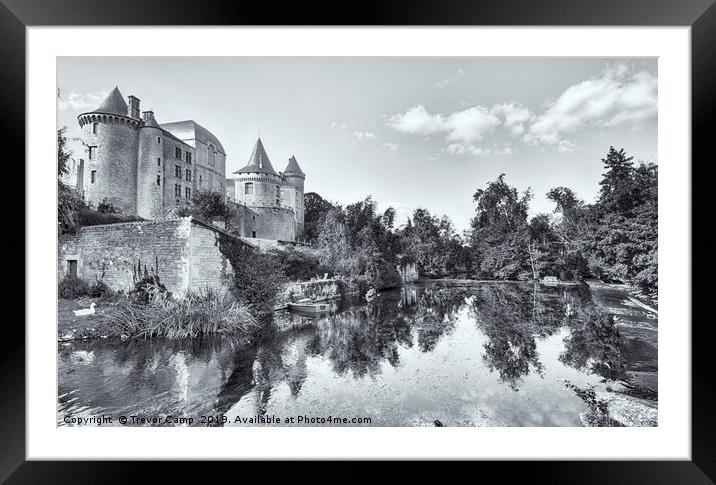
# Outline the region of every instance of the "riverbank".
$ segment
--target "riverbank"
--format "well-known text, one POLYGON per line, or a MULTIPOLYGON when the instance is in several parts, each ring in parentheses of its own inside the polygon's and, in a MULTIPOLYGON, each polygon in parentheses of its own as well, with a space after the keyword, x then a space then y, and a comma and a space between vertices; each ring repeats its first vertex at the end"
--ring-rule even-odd
POLYGON ((419 281, 425 283, 440 283, 449 284, 455 286, 470 286, 489 283, 510 284, 516 284, 535 283, 547 286, 577 286, 583 283, 580 281, 561 281, 554 283, 545 283, 541 281, 521 280, 494 280, 474 279, 452 278, 430 278, 419 281))
POLYGON ((112 303, 101 299, 91 298, 81 298, 77 299, 58 299, 58 323, 57 328, 58 342, 98 338, 121 337, 126 338, 127 336, 117 332, 117 329, 107 323, 105 319, 107 310, 112 303), (83 316, 75 316, 73 311, 89 307, 92 302, 96 303, 95 314, 83 316))

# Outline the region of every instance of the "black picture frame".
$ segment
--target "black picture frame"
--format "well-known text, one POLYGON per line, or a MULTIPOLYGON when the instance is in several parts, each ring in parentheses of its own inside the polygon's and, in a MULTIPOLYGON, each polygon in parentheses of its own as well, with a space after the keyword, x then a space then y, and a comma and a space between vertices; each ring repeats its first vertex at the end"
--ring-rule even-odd
MULTIPOLYGON (((354 5, 323 1, 297 2, 279 6, 271 2, 203 0, 199 2, 179 0, 0 0, 0 105, 3 115, 5 159, 24 160, 25 136, 26 26, 138 25, 382 25, 405 26, 415 25, 608 26, 690 26, 692 45, 692 260, 698 261, 698 270, 691 282, 693 309, 704 306, 710 286, 697 280, 713 273, 716 238, 708 234, 712 190, 706 185, 713 180, 713 156, 707 157, 716 97, 716 0, 504 0, 476 1, 462 0, 364 1, 354 5)), ((715 398, 716 377, 712 371, 710 325, 714 317, 697 320, 692 312, 692 455, 692 461, 616 461, 491 463, 480 462, 480 471, 503 473, 509 467, 511 479, 518 472, 531 481, 595 483, 709 483, 716 479, 715 398)), ((25 422, 30 419, 25 410, 25 332, 18 319, 6 319, 2 335, 10 344, 0 355, 3 395, 0 399, 0 479, 12 483, 124 483, 136 481, 142 476, 133 462, 26 462, 25 422)), ((160 464, 164 480, 173 475, 187 477, 189 471, 200 471, 206 479, 210 470, 228 471, 231 462, 218 468, 177 463, 171 466, 160 464)), ((359 463, 334 464, 329 476, 359 480, 372 479, 359 463)), ((19 254, 25 250, 24 231, 16 231, 17 237, 2 242, 6 253, 19 254)), ((444 473, 452 464, 435 464, 431 470, 444 473)), ((291 464, 292 473, 300 473, 304 465, 291 464)), ((16 184, 17 196, 24 197, 22 184, 16 184)), ((425 467, 410 467, 410 471, 424 474, 425 467)), ((17 227, 24 227, 24 220, 17 220, 17 227)), ((662 322, 683 325, 691 322, 662 322)))

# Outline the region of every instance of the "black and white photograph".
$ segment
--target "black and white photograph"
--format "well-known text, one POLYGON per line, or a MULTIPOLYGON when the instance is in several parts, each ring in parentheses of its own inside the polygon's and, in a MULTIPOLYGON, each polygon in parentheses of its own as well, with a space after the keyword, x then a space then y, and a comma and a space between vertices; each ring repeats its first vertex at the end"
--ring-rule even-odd
POLYGON ((659 59, 651 57, 123 57, 57 56, 57 426, 546 427, 659 427, 658 170, 659 59))

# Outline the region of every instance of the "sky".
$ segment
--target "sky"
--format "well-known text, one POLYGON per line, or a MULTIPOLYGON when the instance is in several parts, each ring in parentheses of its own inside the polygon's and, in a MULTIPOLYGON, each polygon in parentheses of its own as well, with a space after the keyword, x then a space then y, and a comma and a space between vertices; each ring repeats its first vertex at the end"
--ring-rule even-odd
POLYGON ((521 190, 532 188, 531 215, 553 211, 555 205, 544 197, 549 188, 567 185, 588 203, 596 200, 602 171, 601 160, 612 146, 623 149, 636 160, 657 163, 657 60, 653 58, 511 58, 279 57, 61 57, 57 59, 58 126, 67 126, 69 138, 78 136, 77 114, 95 109, 116 84, 123 95, 140 97, 142 110, 153 110, 159 123, 193 119, 218 137, 227 152, 227 175, 246 164, 259 133, 275 170, 282 171, 293 154, 306 174, 305 189, 344 205, 372 196, 381 211, 392 205, 401 224, 415 208, 426 208, 436 216, 448 215, 459 232, 468 228, 474 209, 472 194, 503 173, 507 182, 521 190))

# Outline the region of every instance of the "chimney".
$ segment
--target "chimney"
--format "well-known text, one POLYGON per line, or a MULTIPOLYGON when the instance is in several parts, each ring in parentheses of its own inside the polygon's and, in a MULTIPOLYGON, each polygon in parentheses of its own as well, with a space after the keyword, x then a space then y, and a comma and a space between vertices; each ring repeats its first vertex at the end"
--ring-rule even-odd
POLYGON ((130 94, 128 97, 129 102, 128 111, 128 115, 132 118, 136 119, 140 119, 140 99, 130 94))
POLYGON ((145 123, 154 118, 154 112, 150 110, 148 111, 143 111, 142 114, 142 119, 143 119, 145 123))

